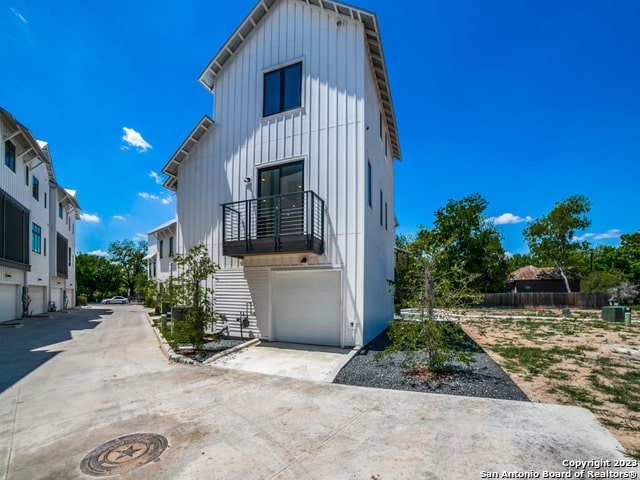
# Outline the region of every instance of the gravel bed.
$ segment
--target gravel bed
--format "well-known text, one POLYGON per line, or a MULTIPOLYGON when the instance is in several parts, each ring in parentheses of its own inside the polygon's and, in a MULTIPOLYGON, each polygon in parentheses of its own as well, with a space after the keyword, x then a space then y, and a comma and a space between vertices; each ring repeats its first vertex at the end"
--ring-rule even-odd
POLYGON ((407 373, 400 365, 403 358, 403 353, 387 354, 379 360, 373 359, 376 353, 384 350, 384 348, 390 344, 385 331, 367 345, 344 366, 335 378, 334 383, 358 386, 466 396, 525 401, 530 401, 527 397, 498 365, 474 343, 478 352, 474 354, 476 362, 467 366, 462 363, 454 364, 449 374, 429 379, 419 379, 407 373))
POLYGON ((247 342, 249 339, 240 339, 221 337, 219 341, 213 341, 209 342, 204 345, 205 352, 194 354, 184 355, 189 358, 200 363, 221 352, 242 344, 247 342))

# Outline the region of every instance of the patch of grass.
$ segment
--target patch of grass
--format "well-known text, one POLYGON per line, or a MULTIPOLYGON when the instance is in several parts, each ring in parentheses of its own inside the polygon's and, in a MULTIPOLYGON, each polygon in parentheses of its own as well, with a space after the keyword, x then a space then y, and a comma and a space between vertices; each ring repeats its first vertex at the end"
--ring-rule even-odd
POLYGON ((592 393, 585 389, 577 387, 573 387, 568 385, 556 385, 552 390, 554 391, 552 393, 559 391, 566 395, 572 402, 576 402, 585 405, 602 405, 602 402, 597 400, 595 396, 592 393))
POLYGON ((609 396, 609 401, 626 406, 630 410, 636 412, 640 412, 640 385, 637 384, 637 372, 628 371, 618 376, 614 371, 607 369, 605 370, 595 370, 588 378, 591 383, 596 389, 609 396), (601 379, 607 379, 614 384, 606 383, 601 379))

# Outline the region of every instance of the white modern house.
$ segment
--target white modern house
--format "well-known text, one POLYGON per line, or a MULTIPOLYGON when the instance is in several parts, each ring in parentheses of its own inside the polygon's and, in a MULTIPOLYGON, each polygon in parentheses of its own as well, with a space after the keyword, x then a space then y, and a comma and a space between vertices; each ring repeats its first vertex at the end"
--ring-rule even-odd
POLYGON ((176 236, 177 220, 173 219, 155 228, 148 233, 148 253, 145 259, 147 266, 147 273, 148 279, 164 284, 169 280, 172 274, 176 274, 176 268, 172 261, 172 258, 175 252, 175 242, 176 236))
POLYGON ((401 158, 395 115, 376 14, 328 0, 260 0, 201 73, 198 81, 215 96, 212 118, 204 115, 164 167, 165 187, 176 192, 177 206, 176 246, 179 253, 203 242, 220 268, 214 280, 216 309, 232 320, 248 315, 249 333, 264 340, 342 346, 365 344, 385 328, 393 315, 393 295, 387 282, 394 277, 394 160, 401 158))
POLYGON ((48 146, 45 142, 36 140, 30 131, 5 110, 0 107, 0 155, 4 161, 0 169, 0 321, 12 320, 27 315, 39 314, 54 308, 59 310, 75 306, 76 300, 75 256, 75 230, 80 210, 75 191, 64 189, 57 184, 48 146))

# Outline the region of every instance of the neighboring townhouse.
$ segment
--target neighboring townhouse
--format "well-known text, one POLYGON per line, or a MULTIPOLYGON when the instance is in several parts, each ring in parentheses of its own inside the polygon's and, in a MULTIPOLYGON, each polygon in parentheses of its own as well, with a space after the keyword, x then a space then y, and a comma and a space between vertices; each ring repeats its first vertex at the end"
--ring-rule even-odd
POLYGON ((147 273, 148 279, 164 285, 176 272, 176 268, 172 260, 175 250, 175 246, 177 222, 175 219, 158 226, 148 233, 148 253, 144 260, 147 262, 147 273))
POLYGON ((236 320, 248 315, 249 333, 265 340, 343 346, 365 344, 386 328, 393 315, 393 294, 387 281, 394 278, 394 160, 401 158, 396 122, 376 14, 358 8, 326 0, 265 0, 259 1, 199 76, 199 82, 215 96, 213 118, 204 115, 162 170, 168 177, 164 187, 177 192, 177 248, 180 253, 203 242, 220 268, 214 279, 216 309, 230 318, 232 330, 236 320))
POLYGON ((75 257, 75 230, 80 210, 75 192, 61 188, 56 181, 48 145, 44 142, 36 140, 30 131, 5 110, 0 107, 0 155, 4 161, 0 169, 0 321, 13 320, 23 316, 40 314, 53 309, 59 310, 75 306, 76 296, 75 257))

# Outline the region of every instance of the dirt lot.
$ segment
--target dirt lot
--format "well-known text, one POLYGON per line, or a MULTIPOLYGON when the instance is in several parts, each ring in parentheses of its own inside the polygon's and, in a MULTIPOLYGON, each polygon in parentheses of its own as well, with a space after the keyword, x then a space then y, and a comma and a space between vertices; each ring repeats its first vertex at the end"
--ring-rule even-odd
POLYGON ((632 324, 602 322, 600 311, 571 311, 572 318, 563 317, 560 309, 548 309, 543 311, 529 310, 492 310, 470 310, 460 316, 463 328, 510 376, 532 401, 580 406, 590 409, 636 459, 640 454, 640 315, 633 311, 632 324))

